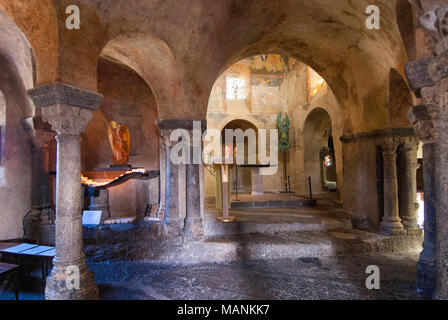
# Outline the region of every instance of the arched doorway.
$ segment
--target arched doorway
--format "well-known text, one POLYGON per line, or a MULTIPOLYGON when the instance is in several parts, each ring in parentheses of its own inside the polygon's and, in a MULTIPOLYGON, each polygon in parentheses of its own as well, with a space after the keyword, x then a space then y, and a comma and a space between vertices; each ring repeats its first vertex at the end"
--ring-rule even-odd
POLYGON ((311 190, 308 189, 308 192, 314 194, 321 194, 325 192, 335 192, 337 189, 337 179, 335 157, 335 149, 334 149, 332 121, 328 113, 324 109, 316 108, 310 112, 305 121, 302 135, 304 150, 304 171, 305 177, 310 183, 311 190))
MULTIPOLYGON (((237 119, 230 122, 226 124, 221 133, 222 145, 224 146, 229 142, 226 139, 226 130, 230 130, 234 131, 239 129, 245 132, 248 130, 253 130, 255 139, 254 138, 255 142, 250 140, 250 136, 244 139, 244 162, 242 166, 238 165, 233 171, 231 177, 231 184, 230 188, 232 193, 251 193, 252 187, 252 168, 243 166, 249 164, 249 143, 255 143, 255 149, 257 142, 257 127, 253 124, 247 120, 237 119)), ((237 143, 236 139, 233 139, 233 150, 238 151, 237 143)))

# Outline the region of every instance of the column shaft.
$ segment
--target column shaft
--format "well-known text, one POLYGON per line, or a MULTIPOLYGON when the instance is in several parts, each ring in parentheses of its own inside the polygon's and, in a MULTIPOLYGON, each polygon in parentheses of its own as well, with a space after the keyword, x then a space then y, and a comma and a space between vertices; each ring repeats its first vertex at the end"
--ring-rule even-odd
POLYGON ((397 166, 396 168, 396 150, 398 146, 398 141, 392 139, 385 139, 381 144, 383 151, 384 188, 384 215, 380 227, 381 232, 387 235, 400 235, 405 232, 399 218, 398 195, 397 166))
POLYGON ((436 245, 436 220, 435 181, 435 143, 425 143, 423 147, 423 163, 424 185, 424 236, 423 249, 420 255, 418 266, 418 273, 417 288, 424 297, 432 297, 435 288, 436 270, 436 259, 435 255, 436 245))
POLYGON ((180 231, 179 214, 179 203, 178 198, 179 194, 179 188, 178 165, 172 163, 170 155, 172 147, 170 146, 166 146, 166 160, 165 171, 166 169, 165 198, 166 212, 164 221, 164 225, 168 228, 167 232, 176 234, 180 231))
POLYGON ((203 233, 201 213, 200 186, 200 164, 193 164, 193 149, 191 149, 190 156, 190 163, 186 165, 186 181, 187 185, 186 192, 187 190, 186 203, 186 215, 184 227, 183 231, 185 235, 194 236, 201 236, 203 233))
POLYGON ((417 150, 418 140, 413 138, 405 138, 404 144, 399 153, 399 172, 400 176, 399 183, 399 212, 402 223, 408 234, 421 234, 421 230, 417 224, 416 207, 415 203, 416 201, 416 188, 417 150))

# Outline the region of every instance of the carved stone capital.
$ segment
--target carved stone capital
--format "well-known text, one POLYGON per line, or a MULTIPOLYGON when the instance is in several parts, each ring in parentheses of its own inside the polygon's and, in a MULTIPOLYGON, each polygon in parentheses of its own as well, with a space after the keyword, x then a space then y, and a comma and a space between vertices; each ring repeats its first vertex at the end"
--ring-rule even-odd
POLYGON ((60 135, 68 135, 79 136, 85 129, 88 123, 91 119, 93 114, 91 110, 78 107, 69 106, 65 105, 53 105, 53 106, 45 108, 43 112, 44 119, 50 123, 54 131, 55 131, 60 135))
POLYGON ((419 23, 423 28, 427 34, 430 38, 430 45, 435 53, 438 54, 448 49, 448 4, 440 2, 440 5, 436 5, 428 9, 426 7, 428 1, 424 0, 411 0, 412 3, 415 9, 417 15, 419 15, 419 23))
POLYGON ((378 139, 377 141, 377 145, 382 149, 384 154, 395 154, 396 151, 401 142, 401 139, 396 137, 384 137, 386 138, 378 139))
POLYGON ((42 115, 45 121, 49 122, 54 130, 60 135, 80 135, 84 130, 92 116, 92 111, 98 108, 103 98, 100 94, 90 91, 62 83, 57 82, 45 85, 29 90, 28 93, 37 108, 42 108, 42 115))
POLYGON ((416 151, 417 148, 420 141, 420 139, 416 137, 403 137, 402 139, 401 137, 402 150, 407 151, 416 151))
POLYGON ((434 143, 437 135, 437 132, 434 126, 434 124, 431 118, 427 108, 425 105, 412 106, 408 114, 408 118, 413 126, 418 136, 425 144, 430 143, 434 143))
MULTIPOLYGON (((171 133, 175 130, 179 129, 186 130, 190 138, 192 139, 193 130, 197 128, 200 130, 201 140, 202 142, 202 134, 206 129, 206 120, 195 120, 173 119, 157 119, 156 124, 159 129, 160 136, 164 145, 167 147, 171 147, 177 143, 177 141, 171 141, 170 136, 171 138, 171 133)), ((193 143, 194 140, 190 140, 190 143, 193 143)))
POLYGON ((428 66, 428 73, 430 78, 436 83, 438 83, 444 79, 448 77, 448 47, 446 50, 442 52, 436 57, 435 61, 428 66))

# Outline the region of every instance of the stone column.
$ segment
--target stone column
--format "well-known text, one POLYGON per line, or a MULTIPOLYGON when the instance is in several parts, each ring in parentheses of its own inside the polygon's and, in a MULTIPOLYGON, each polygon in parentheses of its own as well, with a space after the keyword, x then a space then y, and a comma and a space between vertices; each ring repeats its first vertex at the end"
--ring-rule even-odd
POLYGON ((200 207, 201 207, 200 186, 200 172, 199 174, 200 167, 200 163, 194 163, 194 148, 191 148, 190 155, 190 163, 186 165, 186 186, 187 184, 186 193, 187 191, 186 200, 186 217, 184 221, 184 226, 183 231, 185 235, 190 236, 198 237, 202 236, 203 232, 201 212, 200 207))
POLYGON ((417 105, 412 107, 408 114, 408 117, 419 137, 423 142, 423 164, 424 186, 424 236, 423 249, 420 256, 417 268, 418 277, 417 280, 417 287, 420 294, 426 298, 431 298, 434 294, 436 279, 436 198, 435 143, 436 133, 431 115, 437 104, 433 100, 437 91, 435 87, 425 87, 421 89, 422 98, 426 105, 417 105))
POLYGON ((185 236, 192 236, 198 238, 203 235, 203 228, 201 212, 201 186, 200 173, 202 161, 202 152, 203 146, 202 135, 206 128, 206 120, 200 121, 191 121, 186 124, 186 128, 191 129, 189 131, 191 144, 189 161, 186 165, 186 217, 184 221, 184 226, 183 231, 185 236))
POLYGON ((435 182, 436 224, 436 285, 433 297, 437 299, 448 299, 448 198, 447 194, 448 190, 448 5, 445 0, 412 0, 412 4, 420 27, 425 31, 426 43, 434 55, 408 64, 406 68, 406 75, 412 88, 418 93, 418 89, 422 90, 423 102, 434 125, 435 148, 434 157, 435 182), (427 89, 431 94, 423 95, 423 89, 427 89))
POLYGON ((382 149, 383 153, 384 188, 384 214, 383 219, 380 225, 380 230, 383 234, 390 235, 401 235, 406 233, 399 217, 398 204, 398 184, 397 177, 396 156, 396 152, 400 142, 398 138, 387 137, 379 140, 379 145, 382 149))
MULTIPOLYGON (((205 129, 206 121, 201 121, 174 119, 158 120, 156 122, 165 146, 166 157, 165 168, 165 173, 166 177, 165 188, 166 217, 164 224, 168 226, 168 230, 177 234, 182 229, 184 235, 198 237, 202 236, 201 200, 200 187, 200 165, 202 161, 202 133, 205 129), (178 144, 178 141, 171 141, 170 137, 172 132, 177 129, 182 130, 183 136, 188 142, 184 145, 185 149, 188 153, 185 163, 176 164, 172 161, 171 156, 172 149, 178 144), (186 165, 186 192, 185 203, 180 202, 184 197, 179 194, 179 166, 186 165), (186 204, 186 217, 182 224, 180 220, 180 206, 186 204)), ((176 147, 176 152, 179 151, 176 147)))
POLYGON ((417 223, 417 219, 415 207, 417 186, 416 185, 416 171, 418 167, 417 158, 417 151, 419 139, 415 137, 406 137, 402 139, 402 144, 399 150, 399 213, 402 223, 408 234, 423 234, 417 223))
POLYGON ((46 299, 55 300, 65 300, 98 299, 98 288, 94 281, 94 274, 88 270, 83 250, 82 225, 82 202, 81 169, 81 158, 80 149, 81 135, 92 116, 92 111, 98 107, 102 100, 102 95, 61 83, 52 83, 28 91, 30 96, 37 108, 42 108, 43 118, 52 125, 53 130, 57 132, 57 144, 56 221, 56 253, 53 263, 54 267, 46 281, 45 295, 46 299))
POLYGON ((165 185, 159 188, 164 188, 165 216, 163 221, 163 225, 167 233, 177 235, 180 233, 181 227, 180 217, 179 213, 180 209, 179 202, 179 165, 172 162, 171 159, 171 151, 176 142, 170 140, 171 132, 176 128, 176 124, 171 120, 162 120, 158 119, 156 123, 159 129, 161 139, 163 144, 165 155, 164 154, 165 164, 165 185))

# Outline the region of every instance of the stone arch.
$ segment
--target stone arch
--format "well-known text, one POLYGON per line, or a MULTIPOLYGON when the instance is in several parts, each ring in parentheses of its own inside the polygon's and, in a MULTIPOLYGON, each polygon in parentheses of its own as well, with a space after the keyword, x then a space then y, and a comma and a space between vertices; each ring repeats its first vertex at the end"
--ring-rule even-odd
POLYGON ((149 34, 143 33, 123 33, 108 41, 101 54, 102 57, 122 64, 133 70, 144 79, 153 92, 156 100, 159 118, 164 119, 188 119, 188 115, 183 108, 185 108, 185 100, 183 87, 176 60, 168 45, 162 40, 149 34))
POLYGON ((409 127, 411 126, 407 117, 408 112, 413 104, 413 98, 410 90, 407 83, 404 79, 402 75, 395 69, 391 69, 389 77, 389 111, 390 123, 391 127, 409 127))
MULTIPOLYGON (((238 180, 236 174, 237 170, 233 170, 233 174, 231 176, 231 183, 230 187, 232 192, 238 189, 240 193, 250 193, 252 186, 252 169, 247 167, 238 167, 238 180)), ((248 129, 253 129, 255 132, 255 136, 256 150, 258 150, 258 138, 257 134, 258 128, 254 123, 247 120, 237 118, 228 122, 221 131, 221 137, 223 141, 223 150, 225 147, 226 142, 225 139, 225 129, 240 129, 244 132, 248 129)), ((249 142, 247 137, 244 140, 244 163, 247 164, 249 155, 248 146, 249 142)))
MULTIPOLYGON (((51 0, 33 0, 20 2, 7 0, 0 0, 0 38, 8 37, 11 43, 10 49, 14 47, 17 49, 22 46, 25 38, 26 40, 28 49, 9 50, 15 58, 20 57, 31 56, 25 59, 26 63, 19 64, 18 69, 30 68, 34 71, 25 79, 27 90, 35 86, 52 82, 57 80, 58 76, 58 61, 59 49, 58 22, 56 16, 56 11, 51 0), (4 31, 5 27, 9 32, 4 31)), ((8 46, 0 45, 5 50, 8 46)))
POLYGON ((263 125, 252 116, 250 115, 230 115, 221 120, 220 122, 217 126, 217 129, 221 132, 223 131, 226 126, 230 123, 234 121, 240 120, 241 121, 245 121, 251 124, 254 128, 259 129, 263 128, 263 125))
POLYGON ((19 27, 4 13, 0 9, 0 55, 3 55, 17 70, 23 85, 27 90, 33 88, 36 80, 36 65, 35 65, 33 49, 30 43, 25 35, 19 27))
POLYGON ((312 193, 321 193, 326 190, 336 191, 336 181, 337 181, 335 160, 334 149, 334 145, 329 144, 334 142, 331 137, 333 124, 332 120, 328 112, 322 108, 314 108, 307 116, 305 120, 302 133, 304 161, 304 172, 306 178, 310 177, 311 179, 312 193), (322 164, 322 152, 327 152, 326 148, 331 155, 333 162, 329 168, 333 168, 335 170, 326 170, 322 164))

